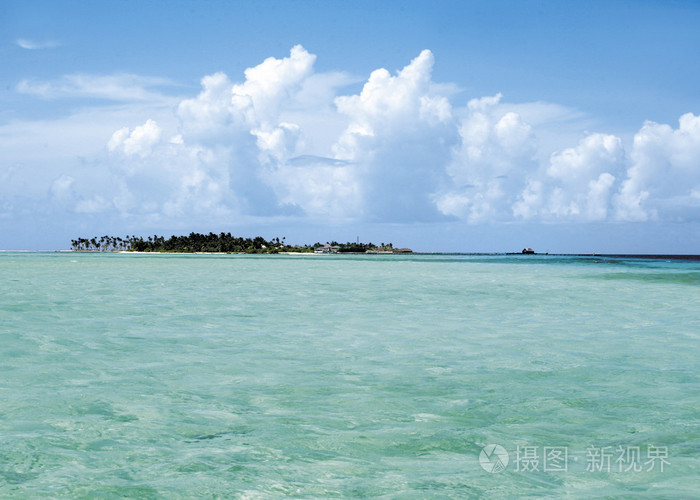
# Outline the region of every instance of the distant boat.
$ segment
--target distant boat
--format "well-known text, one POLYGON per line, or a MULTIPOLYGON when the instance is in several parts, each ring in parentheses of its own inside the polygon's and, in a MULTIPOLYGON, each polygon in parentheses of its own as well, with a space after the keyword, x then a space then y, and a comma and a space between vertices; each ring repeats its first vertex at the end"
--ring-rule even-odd
POLYGON ((528 247, 519 252, 506 252, 506 255, 550 255, 547 253, 538 253, 533 250, 533 249, 528 247))

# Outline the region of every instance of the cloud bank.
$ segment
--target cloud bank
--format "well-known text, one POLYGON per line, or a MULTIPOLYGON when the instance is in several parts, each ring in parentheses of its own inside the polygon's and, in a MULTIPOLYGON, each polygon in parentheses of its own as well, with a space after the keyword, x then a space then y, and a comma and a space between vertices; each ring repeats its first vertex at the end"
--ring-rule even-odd
MULTIPOLYGON (((122 120, 98 146, 99 152, 76 154, 80 159, 50 169, 31 162, 5 165, 1 175, 6 188, 0 187, 0 208, 8 215, 16 206, 29 176, 44 184, 43 193, 52 210, 113 216, 122 220, 146 220, 155 225, 170 221, 234 221, 241 217, 278 218, 326 222, 369 221, 396 223, 459 221, 472 224, 495 222, 544 222, 697 221, 700 217, 700 117, 690 113, 681 116, 677 126, 646 121, 628 145, 620 137, 603 132, 581 133, 577 142, 544 151, 540 139, 542 126, 556 127, 556 105, 541 103, 508 104, 501 95, 475 96, 460 108, 453 104, 455 86, 432 81, 434 55, 426 49, 399 70, 375 69, 363 82, 343 73, 317 73, 314 69, 316 57, 301 46, 294 46, 287 57, 266 59, 237 79, 220 72, 202 77, 200 93, 180 100, 174 111, 134 120, 140 113, 115 115, 122 120), (522 114, 524 108, 539 120, 529 124, 522 114)), ((53 82, 20 82, 17 91, 46 98, 103 97, 121 102, 144 102, 163 81, 125 75, 105 77, 72 75, 53 82)))

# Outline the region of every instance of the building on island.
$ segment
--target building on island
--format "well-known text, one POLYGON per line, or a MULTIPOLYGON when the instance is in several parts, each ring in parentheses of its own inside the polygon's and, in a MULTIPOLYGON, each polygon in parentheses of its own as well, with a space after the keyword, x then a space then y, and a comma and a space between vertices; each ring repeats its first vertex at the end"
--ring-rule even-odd
POLYGON ((337 246, 333 246, 327 243, 314 249, 314 253, 319 254, 325 254, 338 253, 341 247, 337 246))
POLYGON ((406 254, 413 253, 410 248, 395 248, 388 246, 382 246, 378 247, 375 247, 366 251, 365 253, 370 254, 406 254))
MULTIPOLYGON (((372 245, 369 249, 365 250, 365 253, 370 254, 409 254, 414 252, 409 248, 393 248, 390 243, 389 245, 383 245, 378 247, 372 245)), ((341 252, 341 246, 326 243, 326 244, 315 246, 314 251, 315 254, 335 254, 341 252)), ((356 247, 354 249, 352 244, 349 244, 343 248, 343 252, 348 253, 358 253, 362 251, 356 247)), ((367 246, 363 244, 362 246, 367 246)))

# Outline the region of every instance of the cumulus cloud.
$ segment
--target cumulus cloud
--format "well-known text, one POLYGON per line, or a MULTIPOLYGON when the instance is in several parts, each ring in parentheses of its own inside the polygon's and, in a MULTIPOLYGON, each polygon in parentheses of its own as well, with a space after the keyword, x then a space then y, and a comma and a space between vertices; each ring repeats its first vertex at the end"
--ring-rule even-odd
POLYGON ((139 155, 142 158, 147 156, 151 151, 153 146, 159 142, 161 138, 161 130, 155 121, 149 119, 143 125, 138 126, 131 130, 127 127, 117 130, 110 139, 107 146, 110 151, 121 151, 127 156, 139 155))
POLYGON ((227 164, 228 152, 223 149, 210 149, 197 144, 188 144, 178 135, 165 139, 157 124, 150 120, 132 130, 126 129, 118 130, 109 141, 111 173, 113 177, 112 200, 113 205, 124 217, 135 216, 146 216, 152 220, 209 217, 213 220, 229 216, 238 209, 239 200, 235 192, 229 188, 230 176, 227 164))
POLYGON ((126 127, 115 131, 108 143, 109 151, 123 155, 121 167, 112 169, 122 175, 118 206, 130 207, 150 190, 161 194, 150 197, 153 210, 176 216, 191 210, 211 210, 221 214, 290 215, 406 222, 451 217, 475 223, 518 219, 560 221, 646 220, 676 213, 679 205, 698 206, 697 160, 699 156, 698 117, 683 115, 678 131, 649 121, 637 134, 629 154, 619 136, 591 132, 576 144, 547 154, 539 149, 538 128, 524 120, 523 112, 539 126, 552 122, 571 120, 577 113, 559 106, 542 103, 508 105, 501 94, 471 99, 462 110, 452 107, 453 86, 432 82, 433 54, 427 49, 394 74, 383 68, 372 71, 357 95, 337 95, 338 89, 353 80, 340 73, 318 74, 314 72, 315 55, 296 45, 287 57, 267 59, 244 72, 245 80, 236 83, 222 72, 203 77, 199 96, 181 101, 177 107, 178 133, 167 139, 153 119, 132 129, 126 127), (313 125, 323 121, 323 131, 313 125))
POLYGON ((621 140, 617 136, 600 134, 590 134, 581 140, 577 146, 553 153, 546 170, 533 173, 513 207, 514 216, 528 219, 539 216, 545 219, 564 220, 598 221, 607 219, 610 211, 612 190, 624 167, 625 156, 621 140))
POLYGON ((306 214, 314 218, 321 217, 336 221, 351 219, 362 212, 362 200, 359 181, 357 177, 357 166, 351 162, 308 155, 292 158, 273 171, 268 171, 265 179, 274 189, 281 203, 291 206, 297 206, 306 214))
POLYGON ((287 57, 281 59, 269 58, 245 72, 246 80, 235 84, 222 72, 203 77, 201 92, 194 98, 181 101, 177 108, 178 132, 168 138, 153 120, 149 120, 132 130, 127 127, 115 131, 106 147, 112 153, 111 164, 120 191, 115 198, 115 205, 125 213, 161 213, 166 217, 181 217, 197 213, 225 217, 237 214, 267 215, 294 212, 293 202, 286 196, 276 196, 275 189, 285 190, 274 179, 285 177, 275 174, 294 153, 300 134, 300 126, 285 119, 285 110, 293 105, 296 95, 302 91, 304 81, 312 76, 315 57, 300 46, 295 46, 287 57))
POLYGON ((196 98, 184 100, 179 104, 177 113, 181 123, 182 135, 187 136, 190 140, 215 143, 226 139, 237 128, 245 133, 244 120, 235 116, 235 111, 231 99, 231 90, 233 85, 225 74, 220 72, 212 75, 205 76, 201 81, 202 90, 196 98))
MULTIPOLYGON (((459 108, 453 104, 457 86, 433 81, 434 55, 426 49, 395 73, 380 67, 362 79, 341 72, 319 73, 314 70, 316 56, 297 45, 284 57, 271 57, 235 76, 217 73, 202 77, 199 93, 173 102, 157 91, 169 81, 128 75, 102 76, 74 75, 48 82, 22 81, 16 90, 42 98, 102 98, 122 102, 98 109, 111 109, 109 129, 92 116, 94 108, 75 115, 73 127, 62 121, 45 128, 44 148, 34 148, 27 164, 0 165, 0 193, 47 197, 52 207, 83 214, 113 214, 117 217, 161 224, 167 221, 232 221, 242 217, 340 222, 355 221, 403 222, 453 220, 475 223, 523 221, 586 222, 663 220, 697 220, 700 207, 700 116, 682 115, 677 128, 647 121, 629 144, 614 135, 596 132, 572 135, 570 130, 582 114, 552 103, 508 103, 501 94, 475 97, 459 108), (44 182, 32 183, 32 168, 45 172, 44 182), (553 133, 562 123, 569 127, 564 135, 553 133), (55 154, 60 145, 72 144, 63 155, 55 154)), ((0 137, 23 132, 23 140, 5 141, 5 148, 37 143, 37 129, 24 124, 0 126, 0 137)))
POLYGON ((568 148, 552 155, 550 165, 547 170, 548 175, 567 184, 579 184, 598 172, 621 162, 623 158, 622 144, 620 139, 614 135, 592 134, 581 140, 578 146, 574 148, 568 148))
POLYGON ((292 211, 289 201, 281 202, 273 191, 278 184, 264 181, 275 176, 270 173, 280 168, 289 157, 294 156, 301 132, 300 126, 287 118, 287 109, 294 109, 298 94, 303 90, 305 81, 312 76, 315 57, 299 45, 291 49, 289 56, 281 59, 269 58, 260 64, 245 71, 246 80, 240 83, 232 83, 224 73, 218 73, 202 79, 202 91, 196 98, 181 102, 177 110, 181 125, 181 137, 185 148, 194 145, 211 150, 228 173, 229 187, 239 201, 239 207, 248 212, 261 215, 292 211))
POLYGON ((617 218, 621 220, 643 221, 653 219, 697 220, 700 216, 700 210, 697 194, 700 189, 700 117, 688 112, 679 118, 679 128, 674 130, 671 126, 648 121, 635 136, 631 156, 631 163, 621 189, 616 198, 617 218))
POLYGON ((510 208, 513 201, 513 193, 517 186, 521 186, 528 169, 532 167, 536 141, 531 128, 517 113, 498 107, 502 94, 470 100, 466 110, 462 111, 459 129, 460 143, 454 148, 451 161, 447 168, 452 181, 452 188, 436 197, 436 204, 443 213, 461 218, 471 222, 481 222, 489 220, 500 220, 510 217, 510 208))
MULTIPOLYGON (((260 64, 246 70, 244 82, 234 83, 222 72, 202 78, 202 90, 195 98, 184 100, 178 105, 179 130, 176 136, 164 141, 156 124, 150 121, 133 129, 123 128, 114 132, 108 144, 108 151, 125 156, 113 170, 124 175, 122 200, 133 200, 136 179, 149 171, 161 170, 160 164, 178 165, 174 158, 189 158, 188 166, 167 175, 180 177, 178 187, 170 195, 181 201, 184 193, 217 199, 220 206, 229 210, 259 215, 302 214, 311 217, 353 218, 365 216, 382 220, 411 220, 441 216, 431 198, 446 178, 445 169, 458 136, 450 102, 431 81, 433 58, 431 51, 424 51, 394 76, 382 68, 373 72, 358 95, 336 96, 336 89, 352 80, 340 74, 318 75, 313 70, 315 57, 300 46, 294 46, 288 57, 267 59, 260 64), (332 125, 324 128, 337 131, 320 139, 313 124, 315 116, 332 125), (298 158, 330 158, 335 164, 316 160, 302 161, 298 158), (318 97, 311 106, 312 90, 318 97)), ((170 213, 178 213, 185 209, 180 202, 160 200, 170 213)))
POLYGON ((434 194, 446 180, 445 167, 458 136, 450 103, 446 97, 435 94, 431 85, 431 76, 434 58, 430 51, 425 50, 394 76, 385 69, 379 69, 372 72, 359 95, 337 97, 335 102, 339 112, 349 118, 349 124, 333 148, 337 158, 356 161, 361 179, 360 189, 366 216, 386 221, 427 220, 438 218, 440 214, 432 200, 434 194))
POLYGON ((280 113, 280 109, 284 102, 292 100, 301 87, 302 82, 311 75, 316 56, 307 52, 300 44, 291 49, 290 56, 282 59, 268 58, 262 63, 257 66, 245 70, 246 81, 233 86, 231 102, 248 120, 249 125, 258 125, 264 127, 273 126, 280 113))

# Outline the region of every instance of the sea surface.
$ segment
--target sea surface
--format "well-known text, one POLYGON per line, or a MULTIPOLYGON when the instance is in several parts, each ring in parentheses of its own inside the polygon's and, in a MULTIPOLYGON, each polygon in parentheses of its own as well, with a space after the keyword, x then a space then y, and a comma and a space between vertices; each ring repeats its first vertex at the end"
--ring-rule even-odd
POLYGON ((471 255, 279 256, 50 253, 1 253, 0 258, 0 498, 460 498, 697 498, 700 493, 700 261, 611 257, 471 255))

